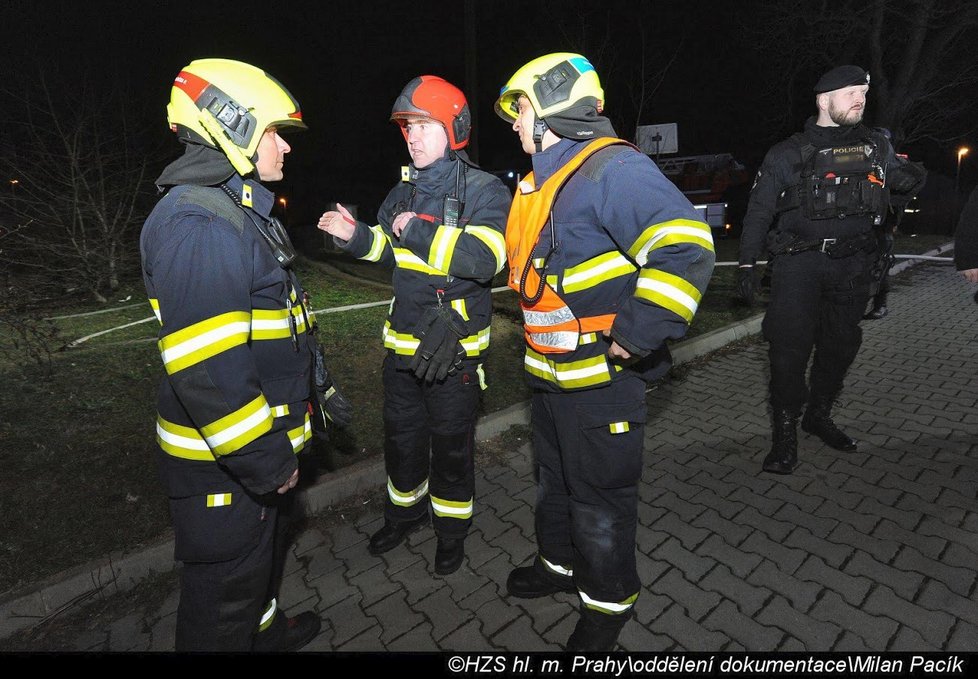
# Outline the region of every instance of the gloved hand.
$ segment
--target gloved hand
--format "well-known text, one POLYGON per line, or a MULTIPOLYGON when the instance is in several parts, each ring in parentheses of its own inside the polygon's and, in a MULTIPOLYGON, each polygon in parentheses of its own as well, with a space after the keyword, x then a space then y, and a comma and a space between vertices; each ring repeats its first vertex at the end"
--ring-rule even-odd
POLYGON ((318 417, 313 418, 315 422, 314 430, 318 433, 324 433, 327 427, 327 422, 333 422, 336 426, 343 428, 348 427, 352 420, 353 408, 349 401, 337 390, 332 378, 326 367, 323 346, 317 343, 315 347, 315 362, 313 378, 313 390, 320 413, 318 417))
POLYGON ((409 366, 415 376, 429 383, 444 380, 446 376, 455 372, 460 366, 465 354, 460 342, 466 335, 464 323, 460 315, 449 306, 439 303, 438 307, 428 308, 417 327, 420 334, 420 344, 409 366))
POLYGON ((757 272, 755 266, 742 266, 738 268, 737 279, 737 287, 740 297, 747 306, 754 306, 755 300, 755 295, 759 286, 757 272))

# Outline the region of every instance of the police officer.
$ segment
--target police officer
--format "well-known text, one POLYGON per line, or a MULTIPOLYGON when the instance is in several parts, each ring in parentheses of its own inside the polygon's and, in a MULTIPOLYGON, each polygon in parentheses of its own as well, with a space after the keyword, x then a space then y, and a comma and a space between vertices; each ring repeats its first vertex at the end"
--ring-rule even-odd
POLYGON ((837 450, 855 451, 858 443, 838 428, 831 417, 832 405, 843 388, 843 379, 861 344, 860 322, 870 294, 871 269, 877 244, 873 228, 880 224, 888 203, 888 171, 895 163, 892 147, 884 136, 862 124, 870 75, 859 66, 847 65, 829 70, 814 87, 817 115, 807 120, 803 131, 772 147, 765 157, 751 193, 741 241, 739 277, 740 293, 749 304, 753 301, 757 278, 754 265, 767 244, 773 258, 771 298, 763 324, 771 365, 770 400, 773 412, 773 447, 763 463, 764 471, 789 475, 797 465, 797 421, 807 400, 802 428, 837 450), (814 356, 808 386, 804 374, 814 347, 814 356))
POLYGON ((176 634, 177 651, 278 651, 298 648, 313 638, 320 628, 319 616, 309 611, 288 619, 279 610, 275 599, 287 545, 280 515, 293 496, 298 474, 296 455, 311 437, 310 396, 315 347, 310 337, 313 320, 305 303, 304 291, 289 266, 295 254, 282 226, 270 216, 275 196, 261 182, 282 180, 284 158, 291 148, 279 133, 305 127, 297 101, 273 78, 257 67, 220 58, 193 61, 176 76, 167 112, 169 124, 185 147, 184 154, 165 169, 156 184, 168 190, 147 219, 141 234, 142 269, 148 297, 161 325, 159 346, 165 372, 158 394, 157 438, 160 464, 175 531, 175 557, 183 562, 176 634))
POLYGON ((393 105, 391 120, 400 126, 412 161, 381 206, 375 227, 356 221, 342 205, 322 216, 318 227, 333 235, 336 244, 357 258, 394 267, 393 283, 395 298, 382 334, 388 353, 383 364, 385 463, 388 478, 384 525, 369 539, 368 550, 376 556, 398 547, 410 532, 429 521, 429 503, 438 540, 433 569, 441 576, 457 571, 464 558, 464 540, 472 522, 474 499, 474 435, 480 392, 486 387, 481 363, 489 345, 491 312, 490 280, 501 270, 505 259, 503 227, 510 194, 499 179, 479 169, 464 152, 471 136, 471 115, 462 91, 438 76, 425 75, 411 79, 393 105))
POLYGON ((604 95, 597 73, 585 56, 560 52, 535 59, 518 70, 503 87, 495 109, 514 128, 534 170, 520 184, 508 219, 506 239, 510 268, 509 285, 519 294, 526 334, 525 370, 533 391, 531 417, 538 489, 535 519, 538 553, 531 564, 511 571, 506 584, 510 596, 532 599, 568 590, 580 595, 580 618, 566 645, 568 650, 612 650, 641 590, 635 560, 638 488, 642 467, 647 381, 665 373, 670 362, 665 342, 685 335, 714 266, 714 248, 710 230, 679 190, 661 174, 650 158, 618 138, 603 111, 604 95))

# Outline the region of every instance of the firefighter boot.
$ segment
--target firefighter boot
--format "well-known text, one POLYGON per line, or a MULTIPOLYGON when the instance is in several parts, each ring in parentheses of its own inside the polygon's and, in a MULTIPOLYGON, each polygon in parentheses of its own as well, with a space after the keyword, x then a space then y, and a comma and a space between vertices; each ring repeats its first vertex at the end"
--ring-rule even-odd
POLYGON ((537 598, 562 592, 573 593, 577 591, 570 576, 559 575, 548 571, 539 557, 536 557, 532 565, 519 567, 511 571, 506 582, 507 594, 519 598, 537 598))
POLYGON ((565 650, 570 651, 594 652, 615 650, 618 637, 625 624, 631 616, 630 612, 619 615, 609 615, 584 608, 576 626, 566 643, 565 650))
POLYGON ((370 554, 377 556, 393 549, 402 543, 410 533, 428 523, 429 517, 426 513, 416 519, 399 522, 385 518, 384 526, 370 537, 368 545, 368 550, 370 554))
POLYGON ((873 307, 869 312, 865 314, 863 318, 867 320, 877 320, 883 318, 888 314, 887 301, 887 292, 879 292, 873 299, 873 307))
POLYGON ((857 441, 853 439, 840 430, 830 417, 834 398, 817 397, 813 395, 810 400, 801 423, 802 430, 818 437, 827 445, 837 450, 844 451, 855 451, 857 447, 857 441))
POLYGON ((435 573, 439 575, 448 575, 458 570, 462 563, 464 556, 464 538, 438 537, 434 565, 435 573))
POLYGON ((784 409, 775 409, 773 415, 773 423, 772 432, 773 444, 770 452, 763 462, 763 471, 778 474, 791 474, 797 464, 797 427, 798 413, 784 409))
POLYGON ((319 632, 321 628, 321 620, 317 614, 311 611, 302 612, 294 617, 288 618, 281 612, 277 610, 270 626, 266 629, 257 633, 252 644, 252 651, 265 653, 278 652, 287 652, 300 649, 312 640, 319 632))

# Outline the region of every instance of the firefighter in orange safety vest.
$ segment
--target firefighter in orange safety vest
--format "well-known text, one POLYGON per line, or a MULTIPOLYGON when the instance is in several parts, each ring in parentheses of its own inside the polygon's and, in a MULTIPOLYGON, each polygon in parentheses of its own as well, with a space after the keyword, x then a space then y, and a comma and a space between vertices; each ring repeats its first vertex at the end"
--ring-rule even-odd
POLYGON ((497 113, 514 127, 524 151, 531 156, 533 171, 519 184, 507 223, 506 246, 510 270, 509 285, 518 292, 525 322, 525 369, 533 391, 531 411, 535 465, 539 475, 535 518, 538 552, 531 564, 512 570, 506 583, 509 596, 535 598, 566 591, 580 594, 580 617, 566 644, 567 650, 613 650, 641 589, 635 558, 638 490, 642 467, 647 382, 665 374, 671 361, 665 341, 685 335, 712 272, 715 258, 711 231, 680 191, 662 175, 650 158, 617 137, 608 119, 602 116, 605 97, 596 71, 584 56, 560 52, 535 59, 518 70, 503 88, 495 106, 497 113))

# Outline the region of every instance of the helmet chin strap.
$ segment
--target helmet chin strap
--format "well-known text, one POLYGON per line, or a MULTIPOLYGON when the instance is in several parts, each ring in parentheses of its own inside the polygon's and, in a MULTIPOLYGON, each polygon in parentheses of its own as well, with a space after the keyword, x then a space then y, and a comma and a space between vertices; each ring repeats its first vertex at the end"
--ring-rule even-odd
POLYGON ((545 132, 549 129, 545 121, 534 115, 533 134, 532 140, 533 139, 535 146, 536 152, 542 152, 543 148, 542 143, 545 132))

